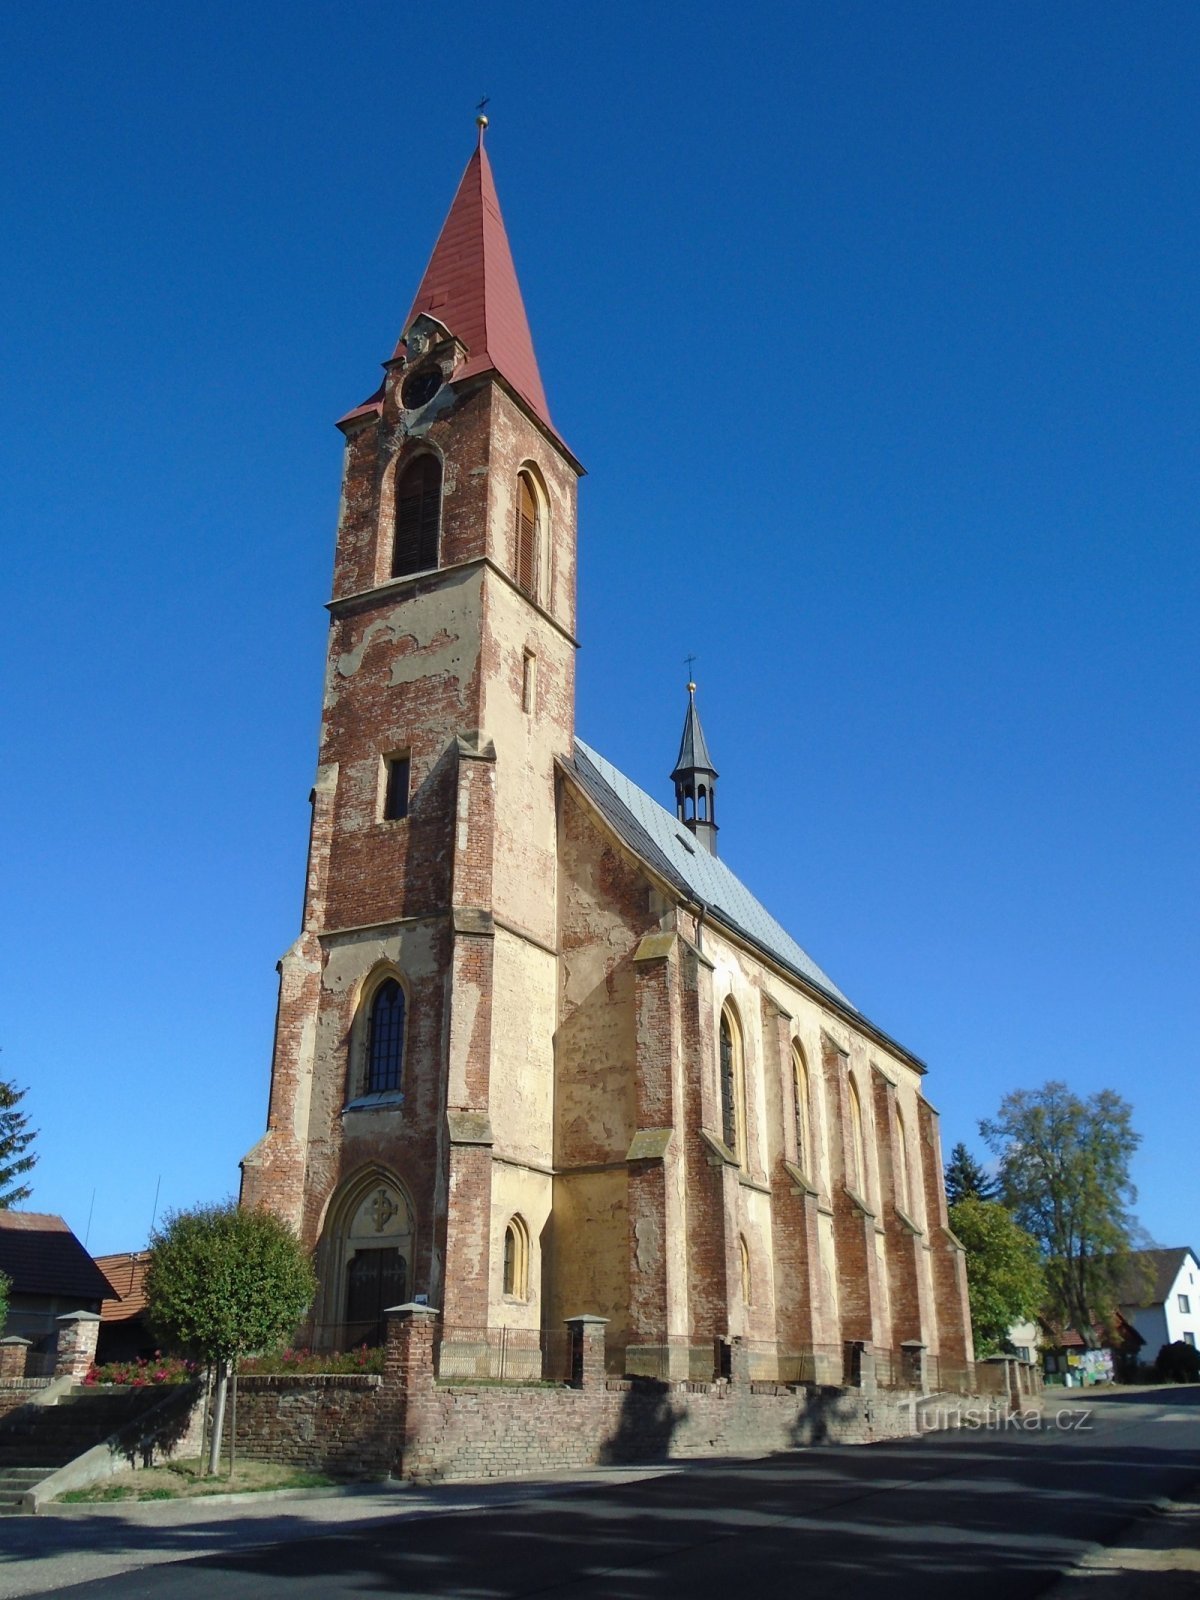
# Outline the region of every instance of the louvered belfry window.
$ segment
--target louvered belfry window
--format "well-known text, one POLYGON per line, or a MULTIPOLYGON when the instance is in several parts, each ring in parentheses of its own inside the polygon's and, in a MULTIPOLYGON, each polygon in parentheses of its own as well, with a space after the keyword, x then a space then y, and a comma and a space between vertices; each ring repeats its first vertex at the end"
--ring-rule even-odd
POLYGON ((516 580, 520 589, 532 598, 536 596, 537 569, 538 511, 537 500, 527 475, 522 473, 519 478, 517 538, 516 580))
POLYGON ((437 565, 442 483, 442 468, 437 456, 422 453, 403 471, 396 485, 396 519, 392 566, 392 577, 431 569, 437 565))

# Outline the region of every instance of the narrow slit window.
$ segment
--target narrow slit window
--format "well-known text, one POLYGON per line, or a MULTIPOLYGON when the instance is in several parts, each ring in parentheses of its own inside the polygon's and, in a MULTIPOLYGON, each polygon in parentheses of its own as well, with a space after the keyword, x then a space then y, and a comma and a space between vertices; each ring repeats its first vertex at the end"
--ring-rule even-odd
POLYGON ((395 501, 396 507, 392 570, 393 577, 426 570, 437 566, 442 486, 441 462, 432 454, 422 454, 409 464, 397 478, 395 501))
POLYGON ((385 766, 384 820, 394 821, 406 818, 409 811, 410 759, 406 754, 387 758, 385 766))
POLYGON ((523 713, 532 714, 536 707, 536 698, 537 658, 531 651, 525 651, 523 657, 522 688, 521 698, 523 713))

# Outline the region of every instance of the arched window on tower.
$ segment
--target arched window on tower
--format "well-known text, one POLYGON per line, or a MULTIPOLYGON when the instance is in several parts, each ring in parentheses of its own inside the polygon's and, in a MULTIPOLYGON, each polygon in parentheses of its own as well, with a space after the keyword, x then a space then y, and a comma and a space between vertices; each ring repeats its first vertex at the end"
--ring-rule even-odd
POLYGON ((438 457, 426 452, 416 457, 398 476, 395 492, 395 531, 392 565, 392 577, 428 570, 437 566, 442 486, 442 468, 438 457))
POLYGON ((538 495, 530 473, 522 471, 518 478, 518 491, 515 576, 518 587, 531 598, 537 599, 539 579, 539 547, 541 539, 541 509, 538 495))
POLYGON ((401 1083, 405 1026, 405 992, 396 978, 387 978, 378 988, 371 999, 367 1035, 365 1093, 372 1094, 399 1090, 401 1083))

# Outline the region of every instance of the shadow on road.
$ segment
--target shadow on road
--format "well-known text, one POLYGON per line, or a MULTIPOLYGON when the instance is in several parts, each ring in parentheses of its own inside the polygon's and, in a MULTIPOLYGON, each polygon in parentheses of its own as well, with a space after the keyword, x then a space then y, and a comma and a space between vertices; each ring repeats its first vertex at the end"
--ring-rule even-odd
POLYGON ((1200 1390, 1154 1391, 1140 1416, 1114 1396, 1096 1397, 1091 1429, 944 1433, 892 1444, 791 1452, 757 1461, 696 1463, 653 1479, 547 1494, 519 1505, 329 1526, 297 1514, 271 1519, 265 1547, 246 1549, 247 1528, 226 1517, 187 1527, 133 1526, 118 1518, 57 1525, 56 1534, 94 1550, 130 1548, 211 1552, 183 1565, 161 1566, 57 1593, 183 1600, 248 1600, 286 1591, 287 1600, 380 1594, 501 1600, 538 1593, 606 1600, 663 1600, 747 1593, 760 1600, 821 1596, 906 1598, 987 1600, 1039 1594, 1091 1541, 1110 1543, 1147 1498, 1182 1491, 1200 1472, 1191 1425, 1155 1426, 1161 1408, 1196 1404, 1200 1390))

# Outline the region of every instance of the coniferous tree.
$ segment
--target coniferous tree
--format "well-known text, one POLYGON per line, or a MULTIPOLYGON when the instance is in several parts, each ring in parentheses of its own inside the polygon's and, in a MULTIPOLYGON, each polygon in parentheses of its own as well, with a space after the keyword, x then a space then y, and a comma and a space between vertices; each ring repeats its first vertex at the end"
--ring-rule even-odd
POLYGON ((987 1173, 983 1166, 970 1153, 964 1143, 959 1142, 953 1149, 945 1170, 945 1183, 948 1204, 952 1207, 967 1199, 974 1199, 986 1202, 994 1201, 997 1197, 997 1183, 987 1173))
POLYGON ((30 1185, 18 1181, 36 1164, 37 1156, 28 1152, 37 1132, 30 1128, 26 1114, 17 1109, 26 1092, 11 1081, 0 1080, 0 1208, 7 1209, 29 1198, 32 1192, 30 1185))

